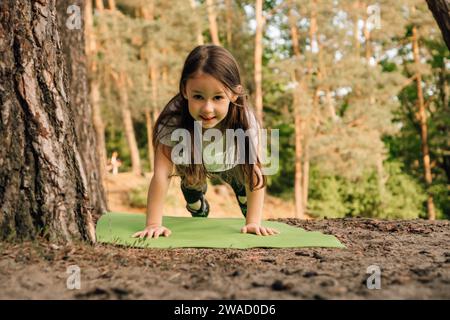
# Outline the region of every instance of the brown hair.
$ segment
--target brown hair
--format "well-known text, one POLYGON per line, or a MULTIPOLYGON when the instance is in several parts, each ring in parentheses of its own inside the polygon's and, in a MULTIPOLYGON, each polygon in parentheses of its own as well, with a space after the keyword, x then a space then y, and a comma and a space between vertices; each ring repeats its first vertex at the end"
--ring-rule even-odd
MULTIPOLYGON (((245 131, 250 128, 246 110, 251 112, 248 100, 248 95, 244 93, 238 64, 229 51, 222 47, 214 45, 200 45, 193 49, 186 58, 179 83, 179 93, 169 101, 160 114, 154 126, 152 143, 156 151, 158 147, 161 133, 160 127, 184 128, 189 131, 192 138, 194 134, 194 120, 188 111, 188 102, 183 96, 187 80, 200 71, 212 76, 219 81, 234 94, 238 97, 236 101, 230 103, 227 115, 222 121, 221 126, 227 129, 241 129, 245 131)), ((267 182, 266 178, 262 173, 260 160, 258 155, 254 164, 249 163, 249 139, 245 138, 245 164, 237 164, 246 178, 252 191, 265 187, 267 182), (257 170, 261 175, 256 174, 257 170), (258 171, 254 166, 258 166, 258 171)), ((171 175, 184 177, 188 186, 200 186, 205 183, 207 177, 210 178, 214 175, 207 171, 203 163, 195 165, 192 153, 190 165, 175 165, 176 173, 171 175)), ((163 147, 164 155, 170 159, 171 147, 163 147)), ((244 176, 236 173, 237 180, 244 184, 244 176)), ((234 175, 237 170, 230 170, 234 175)), ((193 151, 194 139, 192 139, 192 149, 193 151)))

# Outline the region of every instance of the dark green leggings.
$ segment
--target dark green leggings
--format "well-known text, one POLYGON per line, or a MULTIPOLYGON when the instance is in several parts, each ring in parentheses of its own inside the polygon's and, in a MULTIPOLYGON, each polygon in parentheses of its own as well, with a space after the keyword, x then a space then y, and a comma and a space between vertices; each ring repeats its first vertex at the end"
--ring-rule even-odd
MULTIPOLYGON (((231 186, 234 192, 242 213, 245 218, 247 211, 247 203, 241 203, 238 197, 246 197, 246 191, 245 187, 233 174, 237 173, 239 169, 237 165, 234 168, 226 171, 220 172, 214 172, 213 175, 219 178, 231 186)), ((203 197, 206 193, 207 189, 207 182, 204 183, 201 189, 195 189, 185 185, 183 178, 181 184, 181 189, 186 202, 190 204, 195 203, 200 200, 203 201, 203 197)))

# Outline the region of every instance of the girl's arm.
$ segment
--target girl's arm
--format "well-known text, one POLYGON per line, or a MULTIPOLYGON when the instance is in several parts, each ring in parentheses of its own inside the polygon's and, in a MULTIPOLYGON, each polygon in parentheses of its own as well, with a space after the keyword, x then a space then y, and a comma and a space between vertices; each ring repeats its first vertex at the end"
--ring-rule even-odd
POLYGON ((145 236, 158 238, 160 235, 169 236, 171 232, 170 230, 162 226, 162 222, 164 202, 171 179, 169 176, 172 172, 173 168, 173 164, 171 160, 166 158, 163 152, 163 148, 168 148, 160 143, 155 151, 154 164, 154 173, 149 187, 147 201, 147 211, 146 226, 144 230, 134 234, 133 237, 145 237, 145 236))
MULTIPOLYGON (((247 205, 246 224, 241 230, 241 232, 246 233, 251 233, 259 235, 271 235, 280 233, 276 229, 264 227, 261 224, 263 208, 265 192, 265 187, 257 190, 251 191, 247 182, 245 185, 246 189, 247 201, 247 205)), ((258 175, 262 174, 258 167, 254 166, 258 172, 258 175)))

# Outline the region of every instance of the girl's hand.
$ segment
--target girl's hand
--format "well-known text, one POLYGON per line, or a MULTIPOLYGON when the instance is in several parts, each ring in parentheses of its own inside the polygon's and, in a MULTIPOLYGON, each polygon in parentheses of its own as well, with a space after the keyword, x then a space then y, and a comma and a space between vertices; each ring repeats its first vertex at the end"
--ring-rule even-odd
POLYGON ((168 237, 172 234, 171 230, 163 226, 157 225, 151 225, 146 227, 143 231, 136 232, 132 237, 136 237, 143 238, 147 237, 150 238, 154 237, 156 239, 161 235, 168 237))
POLYGON ((241 229, 241 233, 249 233, 253 234, 266 236, 270 235, 279 234, 278 230, 272 228, 264 227, 256 223, 249 223, 251 224, 247 224, 241 229))

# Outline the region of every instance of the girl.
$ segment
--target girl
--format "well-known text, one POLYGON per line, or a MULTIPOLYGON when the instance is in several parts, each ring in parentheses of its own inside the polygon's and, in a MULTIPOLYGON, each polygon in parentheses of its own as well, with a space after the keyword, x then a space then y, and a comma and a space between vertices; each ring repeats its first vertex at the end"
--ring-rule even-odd
MULTIPOLYGON (((213 45, 204 45, 194 48, 185 61, 179 85, 179 93, 170 100, 159 116, 154 126, 152 142, 155 150, 154 173, 149 187, 146 226, 144 230, 134 234, 133 237, 150 237, 169 236, 172 232, 162 225, 163 202, 172 176, 180 176, 182 193, 187 203, 186 208, 194 217, 207 217, 209 212, 209 204, 205 197, 207 189, 206 179, 216 177, 226 182, 232 187, 241 210, 246 220, 240 232, 266 236, 276 234, 277 230, 261 226, 262 213, 266 178, 262 173, 260 159, 256 155, 256 161, 248 161, 250 147, 257 149, 259 136, 251 133, 245 141, 245 148, 229 149, 215 154, 216 159, 223 159, 218 163, 210 164, 211 161, 200 161, 200 164, 192 161, 186 164, 174 164, 173 149, 179 142, 171 136, 174 130, 181 128, 190 133, 190 137, 194 137, 195 125, 201 124, 201 132, 214 128, 224 134, 226 129, 242 129, 244 132, 249 129, 258 130, 259 126, 254 114, 248 105, 247 96, 243 92, 238 64, 230 53, 224 48, 213 45), (234 150, 245 155, 245 161, 238 164, 234 161, 225 161, 224 158, 231 155, 234 160, 236 153, 229 150, 234 150), (174 165, 176 174, 172 174, 174 165)), ((192 153, 187 157, 192 160, 196 151, 193 139, 190 140, 192 153)), ((202 145, 208 144, 204 134, 202 145)), ((201 158, 205 160, 204 147, 201 158)), ((223 139, 215 142, 223 145, 223 139)))

